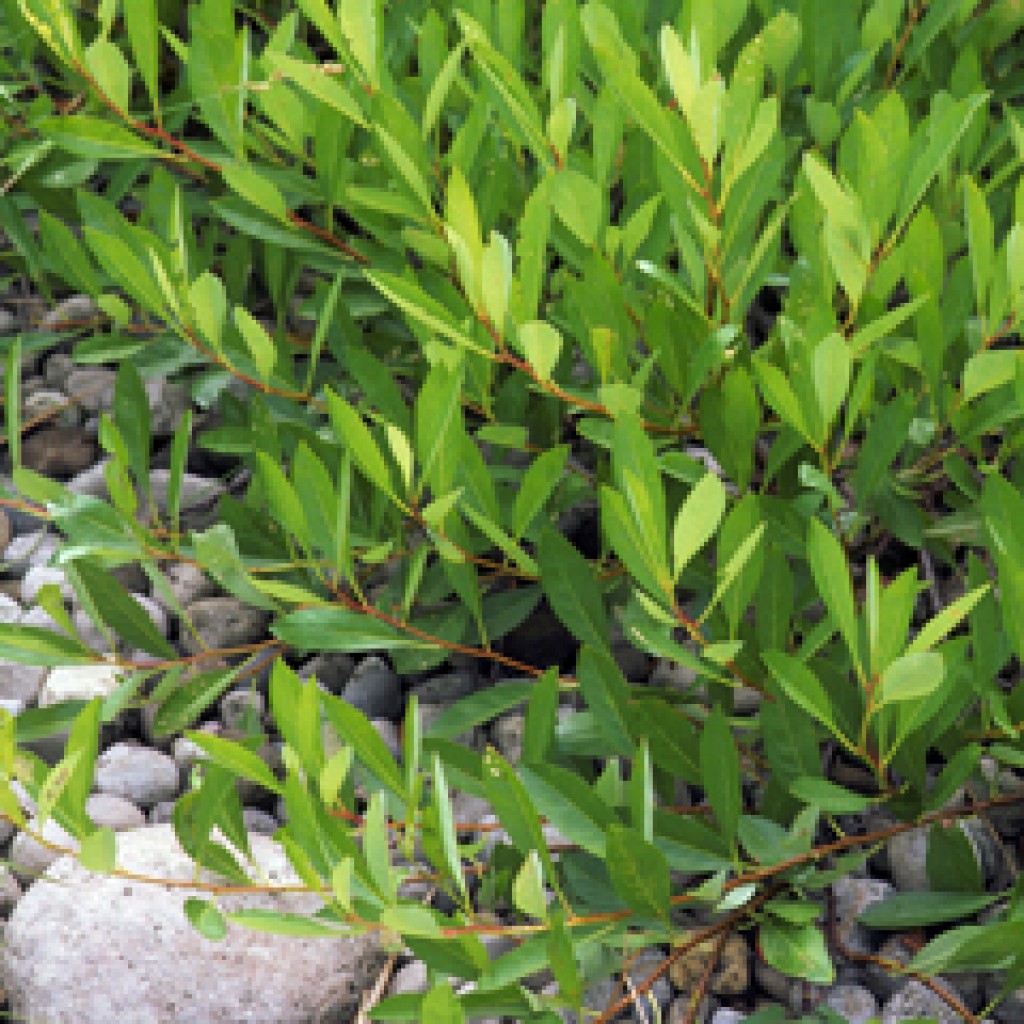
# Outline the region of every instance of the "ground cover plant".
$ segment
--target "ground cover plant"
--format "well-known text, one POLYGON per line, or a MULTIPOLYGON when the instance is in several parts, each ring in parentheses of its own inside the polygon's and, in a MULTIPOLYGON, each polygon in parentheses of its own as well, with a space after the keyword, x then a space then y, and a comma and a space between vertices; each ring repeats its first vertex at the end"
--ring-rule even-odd
MULTIPOLYGON (((233 2, 5 0, 2 4, 3 275, 52 296, 92 295, 101 316, 6 340, 5 414, 14 488, 3 500, 51 520, 64 539, 55 559, 96 625, 124 640, 122 685, 107 699, 0 715, 0 810, 24 826, 15 780, 81 841, 80 858, 96 871, 116 871, 116 838, 85 815, 101 726, 132 705, 155 705, 157 733, 187 732, 210 759, 174 812, 178 838, 196 863, 246 885, 238 777, 283 797, 289 819, 278 835, 304 884, 325 898, 315 918, 217 910, 217 884, 188 911, 207 937, 241 926, 310 934, 374 928, 407 945, 434 973, 430 993, 381 1001, 376 1019, 450 1021, 492 1014, 541 1023, 580 1009, 586 988, 652 944, 669 950, 662 966, 590 1016, 603 1022, 646 995, 673 959, 739 929, 756 931, 758 955, 786 975, 828 985, 841 955, 827 911, 830 887, 903 831, 927 826, 930 892, 892 896, 864 917, 876 929, 923 929, 910 969, 925 978, 948 971, 1005 971, 1004 995, 1024 983, 1024 911, 1017 882, 988 891, 967 833, 950 825, 1024 798, 989 781, 1023 764, 1024 548, 1024 371, 1018 334, 1024 310, 1024 74, 1019 3, 980 1, 654 0, 233 2), (118 366, 116 390, 100 424, 107 497, 79 495, 21 465, 21 376, 58 345, 81 364, 118 366), (424 727, 411 700, 397 759, 358 710, 295 675, 300 659, 321 652, 384 652, 405 678, 458 658, 481 662, 494 680, 424 727), (112 571, 135 562, 158 589, 174 562, 188 563, 268 619, 265 641, 184 655, 154 631, 112 571), (244 678, 263 680, 285 756, 278 772, 261 759, 262 731, 231 741, 192 729, 225 690, 244 678), (196 444, 243 470, 212 526, 191 530, 181 516, 182 475, 196 444), (183 380, 195 402, 172 436, 166 494, 154 494, 148 378, 183 380), (520 761, 458 741, 468 730, 522 704, 528 709, 520 761), (450 793, 482 796, 496 815, 495 831, 455 826, 450 793), (654 685, 628 678, 629 647, 669 668, 654 685), (63 758, 48 765, 30 742, 69 729, 63 758), (426 878, 448 899, 427 905, 405 883, 426 878), (516 943, 491 961, 480 938, 497 932, 516 943), (527 984, 550 968, 557 991, 527 984)), ((0 624, 0 656, 31 665, 85 665, 105 657, 81 643, 55 586, 37 598, 61 631, 0 624)))

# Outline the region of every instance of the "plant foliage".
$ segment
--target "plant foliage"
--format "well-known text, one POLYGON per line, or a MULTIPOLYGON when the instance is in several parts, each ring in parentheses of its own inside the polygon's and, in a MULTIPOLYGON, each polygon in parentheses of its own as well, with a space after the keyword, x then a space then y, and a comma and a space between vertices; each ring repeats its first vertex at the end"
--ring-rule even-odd
MULTIPOLYGON (((4 266, 50 296, 84 291, 102 312, 94 321, 13 339, 6 350, 6 423, 18 501, 51 519, 64 539, 58 559, 92 618, 150 657, 131 663, 116 700, 0 720, 2 810, 22 823, 10 785, 16 778, 79 838, 92 865, 112 869, 115 851, 84 814, 100 724, 145 692, 165 733, 190 728, 233 681, 272 665, 270 703, 286 756, 278 776, 245 744, 191 733, 217 768, 179 801, 174 825, 195 861, 233 879, 246 877, 234 854, 210 835, 237 836, 233 776, 283 795, 289 820, 279 834, 301 879, 325 898, 315 920, 220 914, 212 902, 190 902, 189 918, 211 938, 236 925, 310 934, 369 927, 403 939, 440 979, 428 995, 384 1001, 378 1019, 460 1020, 481 1013, 548 1022, 638 946, 685 943, 679 912, 693 905, 712 913, 705 937, 756 924, 761 955, 782 971, 819 983, 834 978, 816 901, 862 846, 941 815, 984 754, 1022 764, 1024 621, 1024 377, 1024 196, 1020 4, 817 0, 562 0, 540 4, 484 0, 297 0, 293 2, 2 0, 4 266), (101 421, 109 499, 85 498, 20 466, 19 369, 26 358, 71 339, 76 362, 118 366, 116 400, 101 421), (398 760, 358 710, 295 676, 297 657, 325 651, 385 652, 400 673, 426 672, 458 654, 517 681, 473 694, 424 731, 412 701, 398 760), (137 562, 154 581, 176 559, 193 563, 227 593, 270 615, 268 639, 247 650, 180 658, 137 611, 109 570, 137 562), (191 442, 243 464, 245 493, 221 499, 217 526, 183 530, 179 495, 191 442), (182 379, 211 428, 183 418, 174 439, 167 502, 152 501, 149 377, 182 379), (567 630, 561 665, 524 663, 505 643, 543 604, 567 630), (525 701, 528 727, 521 764, 453 739, 525 701), (488 845, 452 820, 453 790, 484 797, 503 831, 488 845), (642 686, 619 667, 624 643, 667 662, 687 686, 642 686), (874 805, 900 819, 884 836, 843 836, 838 818, 874 805), (64 758, 52 769, 23 746, 29 736, 72 724, 64 758), (426 871, 451 898, 448 914, 407 898, 404 881, 426 871), (498 913, 516 948, 489 962, 479 936, 498 913), (698 815, 674 807, 677 782, 701 787, 698 815), (559 994, 539 994, 523 981, 550 965, 559 994), (858 793, 830 777, 837 762, 863 770, 858 793), (475 983, 458 995, 448 976, 475 983)), ((1022 966, 1016 889, 1006 910, 944 934, 917 955, 921 972, 1022 966)), ((73 634, 0 625, 0 656, 36 665, 98 660, 73 634)), ((870 912, 879 928, 970 920, 987 896, 914 896, 870 912)))

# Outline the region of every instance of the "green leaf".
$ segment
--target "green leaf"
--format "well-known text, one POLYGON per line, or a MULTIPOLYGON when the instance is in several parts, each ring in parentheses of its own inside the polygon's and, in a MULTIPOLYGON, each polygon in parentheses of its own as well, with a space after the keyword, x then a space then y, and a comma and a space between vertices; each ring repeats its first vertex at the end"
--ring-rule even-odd
POLYGON ((327 693, 322 693, 321 699, 328 718, 343 741, 351 745, 357 758, 382 782, 396 794, 404 799, 408 798, 401 773, 392 755, 384 741, 363 713, 352 705, 327 693))
POLYGON ((176 689, 161 706, 154 719, 153 734, 158 737, 178 733, 195 721, 201 713, 223 695, 234 681, 241 669, 241 665, 233 669, 200 673, 176 689))
POLYGON ((760 928, 759 937, 760 950, 765 962, 785 975, 824 985, 830 985, 834 980, 835 973, 822 932, 812 924, 792 925, 778 920, 766 919, 760 928))
POLYGON ((738 753, 728 721, 720 710, 716 709, 705 722, 700 742, 700 761, 702 778, 706 793, 723 836, 731 846, 734 842, 742 806, 738 753))
POLYGON ((630 907, 643 916, 667 921, 670 908, 670 888, 669 867, 664 854, 655 846, 646 842, 633 830, 617 824, 611 824, 606 831, 606 862, 614 889, 630 907))
POLYGON ((116 866, 116 839, 114 831, 106 826, 95 830, 81 840, 77 856, 80 863, 90 871, 100 874, 109 874, 113 872, 116 866))
POLYGON ((872 904, 858 915, 858 922, 873 929, 902 931, 908 929, 946 923, 969 917, 990 906, 1000 898, 1000 894, 953 891, 949 892, 914 892, 896 893, 872 904))
POLYGON ((531 462, 516 492, 513 520, 514 524, 514 535, 517 540, 523 537, 561 481, 569 451, 567 446, 560 445, 544 452, 531 462))
POLYGON ((979 351, 969 359, 964 366, 961 383, 962 402, 969 402, 981 395, 1010 383, 1015 379, 1022 362, 1020 350, 1007 349, 979 351))
POLYGON ((569 840, 595 856, 604 858, 605 853, 605 829, 616 820, 614 812, 581 777, 554 764, 522 765, 519 770, 524 786, 540 812, 569 840))
POLYGON ((267 610, 276 610, 279 605, 254 586, 243 566, 233 530, 226 523, 219 523, 203 532, 192 535, 196 559, 204 570, 229 593, 250 605, 267 610))
POLYGON ((426 736, 443 739, 454 739, 476 726, 491 721, 504 712, 527 701, 536 684, 513 682, 503 682, 478 691, 447 707, 437 718, 432 721, 426 731, 426 736))
POLYGON ((315 680, 311 679, 303 682, 282 659, 277 659, 271 669, 269 690, 270 706, 276 725, 284 740, 298 756, 307 778, 318 778, 322 769, 324 754, 321 736, 321 711, 319 697, 320 691, 315 680))
POLYGON ((325 938, 344 936, 343 931, 297 913, 288 913, 259 908, 244 908, 240 910, 224 914, 224 918, 229 922, 249 929, 269 933, 294 937, 325 938))
POLYGON ((831 617, 837 624, 859 674, 863 676, 863 670, 859 647, 858 627, 852 586, 846 556, 838 541, 829 529, 816 519, 812 519, 807 538, 807 549, 812 575, 831 617))
POLYGON ((6 362, 4 387, 6 440, 12 465, 17 470, 21 468, 21 407, 22 403, 21 378, 22 345, 20 335, 13 340, 8 350, 6 362))
MULTIPOLYGON (((337 79, 326 74, 315 65, 302 62, 277 51, 267 49, 262 57, 271 67, 302 90, 356 124, 366 127, 367 121, 361 108, 354 98, 337 79)), ((314 0, 298 0, 309 7, 314 0)), ((316 0, 318 7, 321 0, 316 0)))
POLYGON ((766 529, 766 524, 760 523, 740 544, 724 566, 720 569, 716 588, 698 622, 703 623, 725 594, 734 583, 752 559, 766 529))
POLYGON ((686 566, 716 532, 724 514, 726 502, 725 490, 720 480, 713 473, 707 473, 683 501, 676 519, 673 532, 673 559, 674 563, 673 582, 676 583, 686 566))
POLYGON ((225 917, 212 902, 196 898, 187 898, 184 904, 185 913, 193 927, 205 938, 218 943, 225 938, 227 933, 227 927, 225 917))
POLYGON ((567 629, 583 643, 603 649, 609 645, 609 628, 603 603, 600 585, 592 568, 572 544, 553 528, 544 527, 537 550, 537 560, 540 566, 541 584, 555 614, 567 629))
POLYGON ((927 125, 927 142, 919 152, 909 170, 897 208, 896 226, 891 237, 898 237, 912 216, 932 181, 946 162, 970 125, 978 110, 988 103, 989 95, 986 91, 949 105, 940 116, 932 115, 927 125))
POLYGON ((50 817, 54 808, 74 774, 85 753, 82 749, 68 751, 62 759, 50 769, 38 793, 36 817, 41 827, 50 817))
POLYGON ((371 86, 375 89, 380 86, 380 77, 378 65, 380 0, 346 0, 338 5, 338 20, 352 53, 362 68, 371 86))
POLYGON ((433 782, 432 799, 437 817, 444 859, 444 865, 450 879, 454 881, 463 899, 468 899, 468 893, 459 853, 447 783, 440 755, 435 752, 433 756, 433 782))
POLYGON ((531 850, 525 859, 513 883, 513 903, 525 915, 543 920, 547 920, 547 904, 544 891, 543 874, 539 858, 536 850, 531 850))
POLYGON ((991 588, 991 584, 986 584, 962 596, 946 607, 936 616, 925 624, 906 650, 906 654, 918 654, 929 650, 937 644, 942 642, 949 633, 960 625, 991 588))
POLYGON ((541 829, 539 815, 525 787, 505 760, 494 749, 488 749, 484 756, 484 779, 487 798, 512 844, 525 856, 532 850, 537 850, 551 879, 554 875, 541 829))
MULTIPOLYGON (((227 186, 245 200, 283 224, 288 224, 288 210, 284 197, 275 185, 266 177, 249 164, 226 162, 221 167, 221 173, 227 186)), ((236 323, 240 312, 245 310, 236 309, 236 323)))
POLYGON ((985 886, 977 855, 972 841, 965 832, 962 823, 954 822, 948 825, 936 821, 929 831, 926 864, 927 875, 930 886, 934 891, 984 892, 985 886))
POLYGON ((43 628, 0 623, 0 659, 30 665, 55 666, 96 663, 96 656, 77 640, 43 628))
POLYGON ((265 383, 269 383, 277 358, 277 352, 274 343, 262 325, 242 306, 235 306, 234 321, 256 367, 260 378, 265 383))
POLYGON ((260 756, 237 743, 208 733, 198 731, 186 733, 190 739, 214 761, 238 776, 251 780, 271 792, 282 795, 284 791, 283 786, 260 756))
POLYGON ((580 690, 602 734, 609 745, 610 752, 627 757, 633 754, 634 742, 629 729, 628 687, 619 667, 605 649, 586 645, 580 649, 577 662, 577 674, 580 690))
POLYGON ((562 337, 558 330, 549 323, 541 321, 531 321, 520 325, 518 332, 519 344, 540 381, 548 381, 561 353, 562 337))
POLYGON ((866 796, 852 792, 826 779, 814 778, 801 778, 790 783, 789 790, 799 800, 833 814, 859 814, 877 802, 877 798, 866 796))
POLYGON ((432 986, 423 998, 420 1010, 422 1020, 434 1022, 438 1024, 464 1024, 466 1017, 460 1002, 448 981, 432 986))
POLYGON ((367 279, 388 299, 412 318, 422 323, 431 330, 462 347, 486 356, 488 352, 456 324, 452 315, 443 305, 403 277, 394 274, 376 271, 366 273, 367 279))
POLYGON ((819 680, 801 660, 791 655, 773 651, 764 653, 761 658, 783 691, 792 701, 819 721, 848 748, 852 745, 838 729, 834 720, 831 700, 819 680))
POLYGON ((157 0, 135 0, 123 6, 122 15, 125 27, 140 74, 155 111, 159 112, 160 106, 158 36, 158 23, 157 0))
POLYGON ((556 172, 552 182, 551 200, 558 217, 574 236, 586 246, 596 245, 604 218, 604 199, 601 189, 591 178, 570 167, 556 172))
MULTIPOLYGON (((1014 961, 1024 939, 1024 923, 1017 920, 982 926, 963 926, 942 932, 919 952, 910 962, 909 969, 933 976, 944 971, 985 973, 995 970, 1004 969, 1014 961)), ((948 897, 961 894, 942 894, 948 897)))
POLYGON ((918 700, 928 697, 942 684, 945 668, 943 656, 934 652, 916 652, 902 656, 890 664, 883 673, 875 693, 875 707, 879 708, 888 703, 918 700))
POLYGON ((546 763, 553 741, 559 698, 558 671, 552 666, 534 682, 527 706, 525 724, 523 732, 523 763, 533 765, 546 763))
POLYGON ((105 160, 125 160, 161 156, 161 151, 118 123, 82 114, 65 117, 54 117, 43 120, 35 127, 62 149, 81 157, 105 160))
POLYGON ((172 660, 177 657, 176 652, 159 632, 147 612, 109 572, 96 564, 84 559, 66 565, 65 571, 76 587, 86 609, 133 647, 141 649, 164 659, 172 660))
POLYGON ((368 613, 333 606, 303 609, 279 618, 271 628, 272 633, 285 643, 301 650, 343 651, 350 653, 405 649, 434 649, 437 645, 414 635, 403 632, 389 623, 368 613))
POLYGON ((847 342, 837 333, 831 333, 814 349, 813 364, 813 373, 816 395, 823 425, 822 444, 827 442, 830 429, 846 397, 849 387, 851 371, 851 359, 847 342))
POLYGON ((335 429, 350 451, 357 465, 374 485, 396 500, 389 467, 380 450, 359 414, 343 399, 328 390, 327 398, 331 419, 335 429))

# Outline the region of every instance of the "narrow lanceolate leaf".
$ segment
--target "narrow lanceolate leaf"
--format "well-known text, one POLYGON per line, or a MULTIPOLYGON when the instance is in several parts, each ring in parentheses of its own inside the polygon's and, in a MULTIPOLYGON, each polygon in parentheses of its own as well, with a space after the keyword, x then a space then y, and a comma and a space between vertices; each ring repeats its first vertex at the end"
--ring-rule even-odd
POLYGON ((917 654, 927 651, 944 640, 949 633, 963 622, 978 603, 991 589, 991 584, 986 584, 964 595, 943 610, 926 624, 906 649, 906 654, 917 654))
POLYGON ((592 568, 574 546, 553 528, 544 528, 537 551, 537 560, 541 569, 541 584, 553 610, 563 624, 583 643, 604 649, 609 645, 609 628, 602 598, 600 585, 592 568))
POLYGON ((796 657, 780 652, 768 652, 762 655, 762 659, 776 681, 784 692, 796 705, 809 713, 849 747, 850 743, 840 732, 835 723, 831 700, 820 682, 807 666, 796 657))
POLYGON ((145 610, 108 571, 85 559, 67 564, 66 570, 87 609, 131 645, 161 658, 172 659, 176 657, 175 651, 158 630, 145 610))
POLYGON ((458 849, 450 799, 442 762, 436 751, 433 756, 433 799, 438 820, 446 868, 451 879, 456 885, 463 898, 467 897, 467 889, 458 849))
POLYGON ((405 278, 395 274, 377 271, 366 273, 367 279, 387 298, 409 316, 443 337, 447 338, 456 344, 485 356, 488 352, 459 326, 450 312, 436 300, 405 278))
POLYGON ((905 181, 903 191, 897 207, 897 221, 892 237, 898 236, 913 214, 928 188, 948 159, 970 125, 979 109, 988 102, 989 95, 986 91, 947 106, 941 116, 932 118, 928 133, 928 142, 917 156, 905 181))
POLYGON ((738 754, 730 727, 724 715, 718 709, 706 720, 700 742, 700 760, 704 787, 722 835, 731 846, 734 841, 742 807, 738 754))
POLYGON ((394 497, 394 489, 388 464, 361 417, 344 399, 328 390, 327 400, 332 422, 340 437, 351 452, 354 460, 366 476, 375 486, 394 497))
POLYGON ((82 114, 77 114, 71 117, 45 119, 36 127, 59 147, 77 156, 93 159, 121 160, 160 156, 162 151, 120 124, 82 114))
POLYGON ((7 445, 12 465, 16 470, 21 468, 21 336, 16 336, 11 343, 8 352, 5 370, 5 424, 7 445))
POLYGON ((211 734, 197 731, 187 734, 192 741, 209 755, 212 760, 226 768, 238 777, 249 779, 266 789, 277 794, 283 794, 283 787, 262 758, 239 744, 211 734))
POLYGON ((37 819, 40 826, 48 820, 56 804, 73 776, 76 769, 84 754, 82 749, 68 752, 49 772, 39 792, 37 804, 37 819))
POLYGON ((55 666, 74 664, 86 664, 96 661, 96 656, 76 639, 39 627, 13 625, 0 623, 0 659, 28 665, 55 666))
POLYGON ((664 855, 657 847, 644 841, 636 831, 617 824, 608 826, 606 837, 606 862, 613 886, 619 895, 631 908, 644 917, 658 919, 667 919, 670 906, 670 886, 669 867, 664 855))
POLYGON ((516 494, 513 519, 514 535, 517 540, 522 538, 539 514, 559 483, 568 457, 568 446, 560 445, 540 454, 531 464, 524 475, 516 494))
POLYGON ((610 751, 623 756, 630 756, 635 748, 629 728, 628 686, 619 668, 606 649, 586 645, 580 649, 577 664, 577 675, 581 692, 594 717, 596 724, 609 745, 610 751))
POLYGON ((812 519, 807 540, 808 556, 813 577, 832 619, 836 622, 859 673, 863 675, 862 661, 860 655, 857 619, 852 586, 846 556, 841 546, 832 533, 818 519, 812 519))
POLYGON ((406 797, 403 778, 393 756, 384 741, 365 715, 352 705, 329 694, 322 694, 322 702, 328 718, 342 740, 351 745, 357 758, 382 782, 399 796, 406 797))
POLYGON ((693 488, 678 512, 673 531, 673 582, 678 582, 679 577, 687 565, 714 534, 718 527, 725 510, 726 498, 724 486, 715 474, 709 473, 693 488))
POLYGON ((956 892, 906 892, 897 893, 871 905, 858 915, 858 921, 868 927, 883 930, 902 930, 951 922, 974 915, 989 906, 999 898, 999 894, 956 892))
POLYGON ((485 783, 486 795, 502 826, 506 831, 513 845, 525 855, 532 850, 538 851, 551 880, 554 874, 541 828, 539 815, 525 787, 505 760, 494 749, 489 749, 484 756, 485 783))

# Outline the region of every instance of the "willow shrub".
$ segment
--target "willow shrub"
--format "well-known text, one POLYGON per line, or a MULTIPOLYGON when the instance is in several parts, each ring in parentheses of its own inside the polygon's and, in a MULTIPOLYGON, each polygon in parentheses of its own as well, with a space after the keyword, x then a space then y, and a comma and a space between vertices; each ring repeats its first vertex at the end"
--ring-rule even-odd
MULTIPOLYGON (((1024 620, 1024 371, 1017 334, 1024 309, 1024 126, 1008 100, 1022 91, 1020 5, 1004 2, 559 0, 540 5, 484 0, 299 0, 295 2, 3 0, 5 265, 47 296, 87 292, 102 312, 98 322, 8 345, 6 414, 17 499, 49 517, 65 539, 57 558, 93 619, 157 660, 125 667, 122 686, 109 700, 2 717, 3 810, 23 824, 10 784, 17 779, 82 843, 81 858, 98 870, 113 870, 116 841, 84 815, 100 723, 142 699, 158 703, 157 730, 184 731, 235 681, 272 659, 271 710, 285 750, 279 777, 246 744, 190 732, 211 758, 200 783, 177 803, 175 829, 194 860, 235 881, 247 876, 214 827, 245 852, 234 775, 283 796, 289 821, 278 834, 302 880, 325 897, 315 920, 225 913, 234 924, 320 934, 368 926, 400 938, 436 972, 476 983, 463 997, 447 984, 381 1004, 380 1017, 461 1020, 466 1012, 548 1022, 638 946, 682 943, 677 908, 704 908, 707 937, 756 925, 759 954, 784 973, 827 984, 834 976, 821 913, 823 889, 862 862, 876 836, 840 838, 837 816, 882 808, 907 826, 966 811, 951 800, 986 755, 1013 767, 1022 764, 1024 620), (100 422, 110 501, 79 496, 19 465, 19 366, 31 353, 71 337, 77 362, 119 366, 113 412, 100 422), (426 672, 456 655, 493 663, 508 680, 462 700, 424 730, 411 702, 399 763, 359 712, 294 675, 298 657, 322 651, 385 652, 400 673, 426 672), (167 648, 106 569, 137 562, 159 588, 164 564, 188 558, 228 593, 271 614, 270 637, 214 671, 167 648), (166 514, 150 515, 150 419, 142 381, 153 373, 178 375, 217 424, 194 438, 188 415, 174 437, 166 514), (241 497, 224 497, 213 528, 179 530, 181 475, 192 443, 237 458, 251 474, 241 497), (546 605, 573 637, 561 666, 510 657, 502 641, 546 605), (466 730, 525 702, 527 731, 520 764, 455 741, 466 730), (688 671, 689 686, 643 686, 622 675, 612 637, 688 671), (504 832, 489 846, 452 824, 453 789, 486 798, 504 832), (403 878, 426 869, 451 898, 445 913, 404 897, 403 878), (52 769, 21 746, 30 738, 71 725, 65 758, 52 769), (673 809, 677 780, 703 791, 709 815, 673 809), (481 931, 505 931, 520 944, 489 963, 481 931), (549 965, 561 995, 539 995, 523 981, 549 965), (859 792, 828 778, 837 763, 863 770, 859 792)), ((939 892, 874 908, 875 926, 950 924, 913 962, 922 971, 1012 967, 1008 985, 1020 983, 1022 919, 1016 887, 980 927, 952 927, 995 899, 962 864, 971 851, 937 827, 928 864, 939 892)), ((47 590, 41 594, 63 633, 0 625, 1 656, 37 665, 96 662, 47 590)), ((213 898, 188 904, 197 927, 217 935, 224 923, 213 898)))

